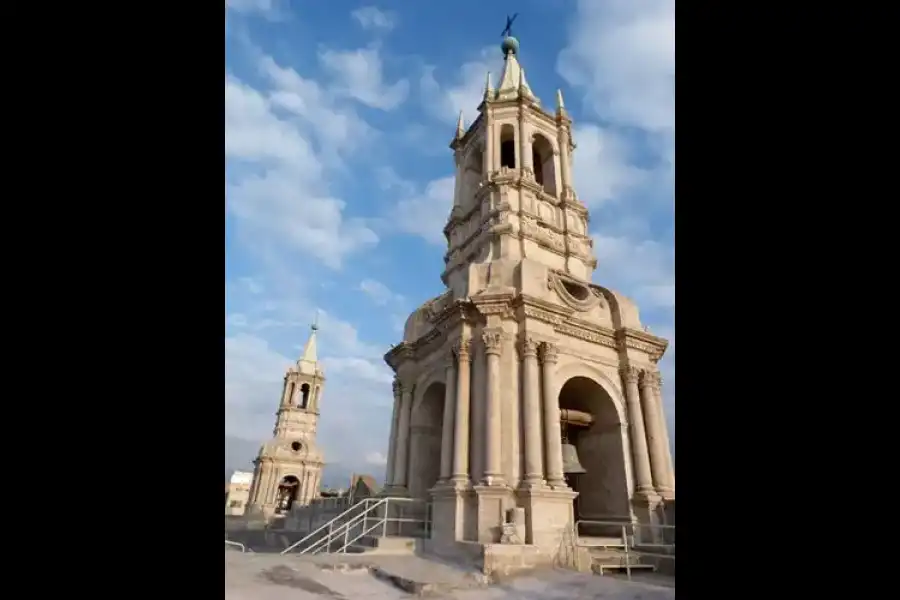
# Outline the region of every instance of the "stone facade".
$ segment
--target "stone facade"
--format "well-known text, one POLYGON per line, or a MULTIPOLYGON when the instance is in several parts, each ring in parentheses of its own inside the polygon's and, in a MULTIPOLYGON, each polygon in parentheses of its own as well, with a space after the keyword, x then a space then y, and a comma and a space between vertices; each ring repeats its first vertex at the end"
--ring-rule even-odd
POLYGON ((434 523, 430 548, 450 554, 454 543, 462 555, 488 557, 518 556, 517 563, 553 562, 578 519, 657 522, 661 500, 674 498, 674 474, 661 402, 658 363, 668 343, 645 330, 633 301, 590 280, 597 264, 588 230, 588 211, 572 188, 572 125, 559 91, 555 113, 544 109, 529 87, 517 56, 518 42, 504 40, 505 67, 496 89, 488 76, 478 116, 467 129, 461 116, 451 145, 457 170, 452 210, 444 231, 448 243, 442 280, 447 290, 415 311, 406 322, 403 340, 384 357, 395 373, 386 495, 432 498, 434 523), (498 548, 508 516, 524 508, 524 534, 519 551, 498 548), (572 477, 563 472, 563 438, 574 445, 586 473, 572 477), (563 431, 561 417, 576 424, 563 431))
POLYGON ((254 463, 255 467, 248 508, 246 514, 268 520, 277 515, 286 515, 295 507, 308 505, 317 497, 324 465, 323 456, 316 443, 316 435, 320 399, 325 377, 317 359, 316 327, 314 325, 301 357, 285 374, 283 392, 276 416, 276 421, 273 438, 262 446, 254 463))

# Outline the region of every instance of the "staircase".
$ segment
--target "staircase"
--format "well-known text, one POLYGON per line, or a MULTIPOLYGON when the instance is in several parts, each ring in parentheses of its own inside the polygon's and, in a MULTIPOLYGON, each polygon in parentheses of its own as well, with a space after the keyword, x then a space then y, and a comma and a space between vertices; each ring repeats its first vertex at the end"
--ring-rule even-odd
POLYGON ((280 554, 357 553, 369 552, 383 554, 401 554, 412 553, 416 539, 426 537, 430 534, 430 506, 425 501, 416 499, 389 498, 369 498, 361 501, 285 549, 280 554))
POLYGON ((638 524, 621 518, 612 518, 604 521, 577 521, 576 526, 576 545, 590 557, 590 567, 592 572, 601 575, 611 572, 625 571, 629 578, 634 571, 655 572, 659 568, 674 575, 675 545, 669 541, 674 540, 674 526, 638 524), (580 535, 581 532, 589 532, 595 535, 580 535))

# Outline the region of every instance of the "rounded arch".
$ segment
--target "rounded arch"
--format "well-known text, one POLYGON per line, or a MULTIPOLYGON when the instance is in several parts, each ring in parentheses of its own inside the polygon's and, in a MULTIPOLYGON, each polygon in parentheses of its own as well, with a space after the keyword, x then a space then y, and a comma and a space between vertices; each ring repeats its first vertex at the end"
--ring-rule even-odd
POLYGON ((515 170, 520 161, 516 149, 516 138, 517 136, 516 127, 509 123, 501 124, 500 131, 500 166, 515 170))
POLYGON ((427 385, 417 386, 417 390, 422 389, 416 392, 412 409, 410 422, 412 427, 433 427, 436 416, 438 428, 441 420, 445 391, 445 384, 442 377, 438 378, 429 379, 427 385))
POLYGON ((573 378, 580 377, 591 380, 602 388, 612 401, 616 411, 619 423, 627 423, 624 399, 620 388, 600 369, 592 365, 580 361, 566 362, 562 359, 555 373, 556 388, 553 393, 558 397, 566 383, 573 378))
POLYGON ((445 385, 442 377, 432 376, 421 388, 421 392, 417 392, 410 420, 408 488, 412 497, 427 498, 430 490, 437 484, 440 477, 444 407, 445 403, 445 385))
POLYGON ((536 182, 541 185, 544 191, 549 194, 555 196, 557 195, 556 177, 556 146, 549 138, 542 133, 534 133, 532 140, 532 163, 536 182))
POLYGON ((433 368, 420 375, 415 382, 415 389, 411 415, 414 416, 422 404, 426 393, 434 384, 446 385, 445 376, 445 369, 433 368))

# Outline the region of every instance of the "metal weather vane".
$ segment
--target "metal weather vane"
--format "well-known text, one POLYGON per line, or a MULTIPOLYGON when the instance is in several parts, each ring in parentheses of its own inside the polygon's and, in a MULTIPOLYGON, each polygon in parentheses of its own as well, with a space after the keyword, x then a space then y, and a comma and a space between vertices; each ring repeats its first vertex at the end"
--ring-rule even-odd
POLYGON ((514 13, 511 18, 508 14, 506 20, 506 25, 504 29, 501 33, 501 37, 512 37, 512 25, 519 13, 514 13))

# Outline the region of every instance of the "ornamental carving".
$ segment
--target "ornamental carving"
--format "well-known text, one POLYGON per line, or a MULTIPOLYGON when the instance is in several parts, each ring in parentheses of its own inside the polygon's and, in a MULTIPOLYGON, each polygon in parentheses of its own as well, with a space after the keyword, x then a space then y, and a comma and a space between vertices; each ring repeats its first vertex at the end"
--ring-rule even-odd
POLYGON ((643 370, 641 377, 641 381, 640 383, 642 388, 655 388, 657 379, 656 380, 656 375, 654 372, 647 370, 643 370))
POLYGON ((543 342, 540 347, 540 352, 542 363, 556 363, 558 360, 558 348, 556 345, 549 342, 543 342))
POLYGON ((621 368, 620 372, 624 382, 629 385, 637 384, 639 377, 640 373, 640 369, 633 366, 626 366, 621 368))
POLYGON ((393 393, 395 397, 399 397, 402 391, 402 385, 400 381, 395 377, 393 381, 392 387, 393 389, 393 393))
POLYGON ((526 337, 520 340, 520 351, 522 358, 535 357, 537 356, 539 342, 530 337, 526 337))
POLYGON ((471 342, 467 339, 462 339, 454 345, 453 351, 460 363, 469 362, 471 357, 470 350, 471 342))
POLYGON ((502 348, 503 334, 502 330, 491 329, 487 329, 482 332, 482 338, 485 348, 486 353, 500 355, 502 348))

